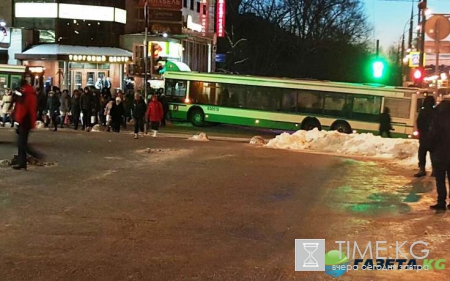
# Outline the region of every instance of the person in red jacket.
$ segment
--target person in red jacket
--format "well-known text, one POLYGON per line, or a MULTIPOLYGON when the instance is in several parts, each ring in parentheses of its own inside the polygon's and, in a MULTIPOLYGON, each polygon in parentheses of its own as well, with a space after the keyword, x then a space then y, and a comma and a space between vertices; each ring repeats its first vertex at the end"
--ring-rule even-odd
MULTIPOLYGON (((35 126, 36 121, 37 117, 37 97, 34 88, 30 85, 26 79, 21 80, 21 86, 20 90, 16 90, 15 93, 16 98, 15 98, 14 121, 19 124, 17 129, 18 139, 18 165, 13 166, 13 169, 20 170, 27 170, 27 151, 30 152, 31 149, 28 146, 28 139, 29 133, 35 126)), ((35 153, 29 153, 31 154, 37 154, 35 153)))
POLYGON ((158 98, 156 94, 154 94, 150 103, 149 104, 147 111, 147 117, 151 124, 151 128, 153 132, 153 137, 156 137, 162 118, 164 113, 162 104, 158 100, 158 98))

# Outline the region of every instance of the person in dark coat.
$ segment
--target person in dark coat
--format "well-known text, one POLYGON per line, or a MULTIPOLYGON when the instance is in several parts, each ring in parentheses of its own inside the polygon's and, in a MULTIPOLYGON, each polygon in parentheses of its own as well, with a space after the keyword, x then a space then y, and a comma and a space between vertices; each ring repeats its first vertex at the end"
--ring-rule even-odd
POLYGON ((146 114, 146 110, 147 108, 145 103, 139 93, 135 93, 134 98, 132 109, 132 114, 134 121, 134 138, 137 140, 139 131, 143 126, 144 119, 146 114))
POLYGON ((383 133, 386 133, 387 137, 391 139, 391 135, 390 131, 393 130, 394 130, 391 123, 390 109, 387 107, 385 107, 382 114, 380 114, 380 118, 379 123, 380 123, 379 130, 379 135, 383 137, 383 133))
POLYGON ((90 120, 92 109, 92 96, 90 91, 88 87, 85 87, 83 92, 80 98, 80 107, 81 111, 83 114, 83 119, 82 130, 84 130, 88 131, 90 126, 90 120))
POLYGON ((110 113, 111 117, 111 121, 113 132, 115 132, 119 133, 120 131, 120 127, 123 119, 124 113, 124 109, 121 98, 117 97, 111 108, 110 113))
POLYGON ((163 116, 161 120, 161 126, 164 127, 166 126, 166 121, 167 115, 169 111, 169 105, 168 101, 167 96, 165 96, 163 92, 162 92, 160 96, 160 101, 163 107, 163 116))
POLYGON ((76 89, 73 93, 73 95, 71 101, 71 111, 74 124, 74 129, 77 130, 79 125, 81 109, 80 104, 80 92, 77 90, 76 89))
POLYGON ((53 131, 57 131, 58 122, 58 118, 60 111, 59 109, 61 104, 60 101, 59 97, 57 96, 55 92, 51 91, 50 90, 49 95, 47 102, 47 111, 50 116, 52 122, 54 127, 53 131))
POLYGON ((449 206, 446 206, 447 193, 446 182, 446 176, 450 183, 450 101, 444 100, 436 108, 436 117, 433 121, 429 134, 429 145, 432 158, 431 158, 434 169, 434 174, 436 179, 437 195, 437 204, 430 206, 431 209, 444 211, 449 206))
POLYGON ((423 102, 423 106, 420 111, 418 116, 417 123, 417 128, 419 135, 419 143, 418 156, 419 164, 418 162, 419 168, 419 172, 414 175, 416 177, 421 177, 426 175, 426 169, 425 171, 426 161, 426 156, 429 149, 429 133, 430 127, 434 118, 435 112, 434 108, 435 104, 435 100, 433 96, 427 96, 423 102))
POLYGON ((47 97, 46 93, 38 88, 39 89, 36 89, 37 96, 38 102, 37 100, 38 116, 38 120, 43 121, 44 121, 43 115, 44 117, 44 111, 46 110, 47 102, 47 97))

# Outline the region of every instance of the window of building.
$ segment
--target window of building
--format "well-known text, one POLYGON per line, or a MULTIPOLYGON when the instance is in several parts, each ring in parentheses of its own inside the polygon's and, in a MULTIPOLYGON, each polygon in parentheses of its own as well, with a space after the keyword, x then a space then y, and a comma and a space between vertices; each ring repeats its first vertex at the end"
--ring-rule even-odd
POLYGON ((194 0, 190 0, 190 9, 193 10, 194 10, 194 0))
POLYGON ((207 5, 205 4, 203 4, 203 15, 207 15, 207 5))
POLYGON ((183 0, 183 7, 186 8, 187 8, 187 6, 188 0, 183 0))
POLYGON ((200 6, 201 8, 200 2, 197 2, 197 12, 200 13, 200 6))

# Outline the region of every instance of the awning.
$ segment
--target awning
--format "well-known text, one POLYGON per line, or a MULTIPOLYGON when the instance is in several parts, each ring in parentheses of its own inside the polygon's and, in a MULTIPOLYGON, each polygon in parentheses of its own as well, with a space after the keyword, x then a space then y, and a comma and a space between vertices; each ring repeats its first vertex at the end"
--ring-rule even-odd
POLYGON ((34 45, 29 49, 19 54, 15 54, 15 59, 22 60, 64 60, 78 62, 114 63, 125 63, 132 59, 132 53, 127 50, 111 47, 98 47, 78 46, 70 45, 48 44, 34 45))
POLYGON ((192 70, 189 67, 189 66, 182 62, 174 61, 167 61, 164 67, 163 73, 164 72, 168 71, 179 72, 188 72, 192 70))

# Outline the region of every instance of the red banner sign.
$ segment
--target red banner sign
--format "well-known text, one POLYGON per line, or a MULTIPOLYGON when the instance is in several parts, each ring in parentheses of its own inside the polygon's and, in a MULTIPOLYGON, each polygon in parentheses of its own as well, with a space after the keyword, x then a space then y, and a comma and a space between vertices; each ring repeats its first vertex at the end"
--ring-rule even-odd
POLYGON ((201 5, 201 11, 200 9, 201 17, 202 35, 205 36, 208 28, 207 24, 208 24, 207 20, 208 18, 208 14, 207 1, 206 0, 202 0, 201 5))
POLYGON ((216 24, 216 28, 217 36, 220 37, 224 37, 225 35, 225 19, 226 7, 225 0, 217 0, 217 7, 216 24))

